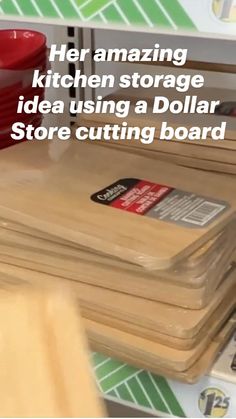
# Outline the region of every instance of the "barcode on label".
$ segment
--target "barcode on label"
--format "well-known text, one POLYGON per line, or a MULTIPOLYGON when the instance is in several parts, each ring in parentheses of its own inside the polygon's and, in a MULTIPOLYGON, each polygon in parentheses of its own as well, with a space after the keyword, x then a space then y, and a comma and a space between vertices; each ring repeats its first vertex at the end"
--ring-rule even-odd
POLYGON ((225 206, 220 204, 213 203, 208 201, 205 201, 192 211, 183 218, 182 220, 186 222, 200 226, 204 226, 207 223, 218 214, 222 211, 225 210, 225 206))

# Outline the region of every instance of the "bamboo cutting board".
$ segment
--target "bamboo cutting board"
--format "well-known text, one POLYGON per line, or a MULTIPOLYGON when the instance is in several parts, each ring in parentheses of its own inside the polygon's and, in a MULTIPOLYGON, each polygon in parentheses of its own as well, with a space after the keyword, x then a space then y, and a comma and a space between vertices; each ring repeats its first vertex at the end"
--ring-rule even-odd
MULTIPOLYGON (((235 280, 236 282, 235 270, 230 275, 226 286, 217 290, 209 305, 203 309, 199 310, 190 310, 144 299, 88 285, 80 283, 80 297, 81 305, 88 311, 95 311, 99 317, 99 313, 110 319, 111 323, 115 319, 128 322, 132 325, 133 324, 139 328, 141 337, 143 329, 160 333, 166 335, 185 339, 192 338, 197 335, 211 317, 225 298, 231 308, 235 305, 235 295, 231 295, 235 293, 235 280)), ((224 312, 220 313, 224 318, 224 312)))
MULTIPOLYGON (((148 340, 131 335, 98 323, 88 320, 85 324, 89 339, 92 343, 93 350, 99 350, 99 345, 104 347, 103 353, 108 354, 113 357, 126 361, 123 356, 133 357, 133 364, 139 367, 142 367, 141 363, 145 362, 147 369, 152 372, 165 375, 164 371, 172 371, 172 377, 178 378, 178 373, 184 373, 186 374, 189 369, 194 366, 208 348, 203 349, 201 344, 193 349, 188 351, 180 351, 152 342, 148 340), (96 341, 97 345, 93 345, 96 341)), ((207 370, 214 361, 222 345, 226 344, 227 339, 220 340, 219 335, 212 341, 218 341, 213 358, 206 367, 207 370)), ((231 334, 233 330, 232 324, 227 329, 231 334)))
POLYGON ((30 236, 34 238, 47 240, 54 243, 55 245, 55 242, 61 244, 65 245, 69 247, 77 248, 76 244, 73 243, 69 241, 64 240, 46 233, 34 228, 31 228, 27 226, 20 223, 14 222, 5 218, 0 218, 0 228, 9 232, 17 233, 21 233, 25 235, 30 236))
MULTIPOLYGON (((222 286, 222 293, 225 297, 210 317, 206 321, 199 330, 197 334, 190 338, 179 338, 163 334, 153 329, 143 328, 138 325, 134 322, 129 320, 129 316, 127 316, 125 321, 122 321, 122 314, 118 317, 104 315, 102 310, 98 310, 96 306, 92 306, 93 298, 89 304, 86 301, 87 296, 86 292, 91 292, 91 288, 85 291, 85 287, 75 281, 65 280, 60 278, 42 274, 24 269, 14 269, 14 267, 4 264, 0 264, 1 280, 1 287, 5 287, 19 286, 26 284, 33 284, 42 286, 56 286, 69 287, 73 291, 75 296, 79 299, 82 310, 82 315, 86 318, 96 321, 140 337, 142 337, 169 347, 182 350, 189 350, 195 348, 201 342, 202 346, 207 346, 208 342, 213 338, 227 318, 231 314, 235 307, 235 303, 233 295, 232 284, 229 292, 226 294, 226 289, 222 286)), ((186 310, 182 310, 185 316, 191 315, 191 311, 186 310)), ((179 314, 178 309, 176 309, 177 319, 179 314)), ((229 291, 229 278, 227 287, 229 291)), ((97 294, 100 299, 101 292, 97 294)), ((169 306, 170 311, 174 308, 169 306)), ((122 295, 118 296, 122 299, 122 295)), ((169 307, 164 308, 168 310, 169 307)))
MULTIPOLYGON (((185 145, 190 145, 195 148, 200 152, 200 147, 205 146, 203 147, 214 149, 218 152, 222 150, 227 151, 231 151, 231 152, 236 150, 236 144, 234 140, 227 139, 214 141, 210 138, 206 138, 206 140, 195 140, 195 141, 187 139, 183 140, 179 140, 174 138, 170 141, 166 141, 164 142, 169 142, 174 144, 185 145)), ((84 114, 79 117, 77 121, 76 127, 78 126, 93 127, 97 128, 104 125, 108 123, 107 120, 107 115, 104 116, 103 122, 94 120, 93 117, 89 118, 84 114)), ((155 148, 157 143, 159 142, 163 143, 164 140, 160 140, 158 135, 159 131, 157 130, 154 140, 152 144, 144 145, 141 142, 134 139, 126 141, 122 141, 118 142, 123 146, 134 146, 150 150, 150 149, 155 148)), ((107 142, 105 143, 111 144, 116 142, 116 140, 112 140, 110 141, 106 140, 102 140, 102 142, 107 142)), ((121 119, 117 120, 117 124, 121 126, 121 119)), ((204 151, 202 148, 202 156, 204 156, 204 151)), ((99 140, 98 143, 101 141, 99 140)), ((111 132, 111 130, 108 131, 111 132)))
MULTIPOLYGON (((122 290, 122 278, 126 291, 130 289, 130 294, 139 287, 149 290, 146 286, 146 280, 151 281, 154 294, 149 294, 151 299, 154 299, 155 289, 160 301, 172 302, 172 290, 174 299, 183 303, 186 298, 186 303, 199 304, 198 298, 204 299, 216 289, 229 265, 234 261, 235 245, 234 239, 235 235, 235 226, 233 222, 227 230, 201 248, 182 263, 177 264, 170 270, 157 272, 151 276, 136 266, 129 264, 87 251, 87 249, 70 247, 58 242, 53 242, 56 238, 48 235, 46 239, 34 237, 33 233, 37 234, 37 230, 32 230, 32 235, 30 235, 0 227, 0 252, 2 257, 8 257, 7 262, 17 265, 21 259, 23 264, 27 263, 26 267, 43 271, 48 267, 55 268, 55 275, 65 275, 68 270, 68 277, 72 273, 76 274, 79 280, 113 289, 122 290), (176 292, 179 286, 181 287, 181 292, 176 292), (86 272, 85 279, 81 273, 86 272), (190 288, 197 288, 196 292, 190 288), (41 265, 45 265, 44 269, 41 265)), ((54 273, 52 270, 47 272, 54 273)))
MULTIPOLYGON (((205 337, 201 338, 199 342, 197 342, 193 348, 185 351, 181 350, 177 350, 164 345, 157 342, 148 341, 151 349, 155 347, 155 353, 159 363, 165 367, 172 368, 176 371, 184 371, 190 367, 199 357, 205 349, 209 342, 210 336, 206 335, 205 337)), ((25 280, 37 285, 41 282, 41 286, 43 285, 49 287, 53 285, 58 287, 62 282, 52 278, 32 272, 21 269, 11 271, 11 268, 7 267, 3 269, 3 265, 1 263, 1 276, 7 273, 8 278, 15 275, 19 282, 19 287, 25 280)), ((78 287, 78 296, 82 305, 83 305, 83 291, 81 287, 78 287)), ((130 336, 131 342, 134 338, 134 345, 136 339, 139 343, 139 339, 144 340, 143 338, 140 338, 134 334, 129 335, 125 333, 128 336, 130 336)), ((115 335, 121 333, 116 328, 115 335)), ((103 326, 101 325, 96 330, 98 331, 103 326)), ((5 286, 6 280, 3 283, 5 286)), ((233 307, 232 307, 230 311, 231 312, 233 307)), ((217 314, 218 316, 218 309, 217 314)), ((231 292, 232 295, 232 289, 231 292)))
POLYGON ((236 321, 235 316, 233 316, 222 329, 209 346, 207 350, 202 354, 195 364, 185 371, 176 371, 162 367, 157 361, 155 351, 155 347, 152 353, 152 348, 148 341, 141 339, 135 339, 130 343, 130 335, 112 329, 91 321, 86 321, 86 326, 91 344, 94 350, 99 351, 109 356, 118 358, 122 361, 140 368, 148 370, 156 374, 189 383, 195 383, 204 375, 208 372, 217 357, 217 356, 227 343, 235 330, 236 326, 236 321))
POLYGON ((183 339, 162 334, 153 330, 141 328, 133 323, 132 324, 127 321, 111 318, 107 315, 103 315, 97 311, 82 305, 82 316, 86 319, 94 321, 133 335, 138 336, 151 341, 159 343, 178 350, 189 350, 195 348, 200 342, 206 346, 211 342, 218 333, 231 314, 235 311, 236 303, 230 305, 227 301, 223 301, 219 306, 212 317, 206 322, 197 335, 192 338, 183 339))
POLYGON ((146 150, 142 150, 142 153, 138 148, 133 151, 141 156, 148 157, 153 159, 171 163, 181 166, 186 167, 203 170, 211 172, 221 173, 229 175, 236 175, 236 165, 207 160, 197 159, 189 157, 178 155, 174 155, 165 153, 155 152, 149 152, 146 150))
MULTIPOLYGON (((235 269, 230 273, 226 286, 216 292, 209 306, 201 310, 189 310, 177 307, 123 294, 78 282, 79 297, 82 308, 93 310, 105 316, 116 319, 129 322, 139 327, 141 331, 143 328, 156 331, 162 334, 183 339, 192 338, 197 335, 212 316, 215 317, 215 312, 224 299, 228 301, 228 305, 232 307, 235 303, 235 269)), ((0 263, 0 274, 9 276, 20 280, 35 284, 56 284, 61 279, 58 277, 44 274, 26 269, 0 263)), ((225 313, 221 312, 223 318, 225 313)))
MULTIPOLYGON (((221 148, 220 150, 215 147, 206 146, 204 147, 195 145, 194 147, 189 143, 187 144, 180 141, 179 142, 160 140, 155 140, 152 144, 146 145, 134 140, 129 141, 118 142, 114 140, 111 142, 115 145, 119 144, 118 145, 129 148, 131 150, 134 148, 138 150, 143 150, 147 152, 151 152, 154 157, 156 152, 157 159, 160 152, 161 153, 170 154, 174 156, 179 156, 188 157, 192 159, 205 160, 222 163, 236 165, 236 151, 234 154, 233 150, 228 150, 221 148)), ((110 143, 103 141, 108 146, 110 146, 110 143)))
POLYGON ((64 290, 58 291, 35 289, 28 287, 15 287, 5 291, 1 290, 1 302, 0 307, 1 317, 1 364, 0 373, 2 388, 0 394, 0 409, 2 417, 104 417, 105 414, 96 389, 88 359, 87 347, 84 336, 77 305, 72 297, 64 290))
POLYGON ((230 235, 226 230, 216 239, 207 244, 182 264, 175 265, 173 271, 160 271, 155 275, 150 275, 142 270, 131 265, 112 260, 106 257, 90 253, 85 250, 72 248, 43 239, 35 238, 33 236, 0 228, 0 259, 1 261, 39 271, 66 277, 80 281, 155 300, 192 308, 201 308, 207 303, 215 290, 223 279, 226 271, 235 258, 234 229, 230 235), (209 253, 210 258, 204 258, 209 253))
MULTIPOLYGON (((214 313, 214 314, 201 329, 198 334, 191 338, 185 339, 173 337, 168 335, 164 335, 154 330, 137 327, 134 323, 130 324, 125 321, 112 317, 112 319, 90 307, 86 303, 82 305, 82 315, 86 318, 93 320, 99 321, 104 324, 111 324, 121 330, 130 332, 132 329, 132 334, 141 335, 146 338, 180 350, 185 350, 192 349, 199 342, 205 338, 210 339, 216 334, 228 315, 232 310, 232 305, 229 304, 229 299, 227 299, 221 303, 214 313)), ((43 275, 40 277, 38 271, 36 274, 33 272, 24 272, 21 265, 21 271, 14 271, 7 269, 10 267, 6 266, 5 272, 1 274, 1 287, 8 287, 13 285, 29 283, 43 284, 54 285, 56 284, 64 286, 64 284, 72 289, 74 293, 74 295, 80 297, 80 292, 81 288, 77 282, 77 281, 62 277, 62 273, 59 277, 53 277, 43 275), (18 277, 13 275, 18 273, 18 277)), ((225 289, 228 287, 227 280, 222 284, 221 289, 222 294, 225 295, 225 289)))
MULTIPOLYGON (((124 273, 120 276, 113 273, 109 274, 107 270, 96 269, 96 271, 92 270, 90 264, 77 264, 77 270, 71 271, 67 269, 44 264, 40 262, 32 262, 28 260, 0 254, 0 261, 7 264, 51 275, 60 277, 65 280, 85 283, 105 288, 143 298, 191 309, 200 309, 205 307, 211 301, 214 291, 211 287, 197 289, 177 286, 170 283, 159 282, 150 278, 144 281, 140 281, 140 278, 136 275, 124 275, 124 273)), ((221 287, 226 286, 223 280, 221 287)))
MULTIPOLYGON (((174 128, 181 126, 188 128, 194 127, 198 127, 202 128, 206 126, 215 127, 220 126, 222 122, 226 122, 227 126, 225 136, 226 140, 236 140, 236 124, 235 117, 225 116, 210 114, 174 114, 169 111, 163 114, 153 114, 153 110, 152 107, 148 107, 147 113, 143 114, 136 114, 134 105, 131 103, 129 114, 124 120, 128 123, 128 126, 149 127, 156 127, 156 137, 159 137, 160 132, 163 120, 165 121, 174 128)), ((105 118, 103 113, 94 113, 91 118, 102 126, 104 126, 104 120, 106 124, 120 124, 122 120, 114 114, 106 113, 105 118)), ((91 116, 84 113, 82 116, 83 120, 90 120, 91 116)), ((118 100, 115 94, 108 98, 117 102, 118 100)), ((81 125, 80 119, 76 122, 81 125)))
MULTIPOLYGON (((196 89, 191 89, 187 92, 178 92, 174 90, 161 88, 155 89, 141 89, 130 88, 126 89, 121 89, 105 97, 104 100, 112 100, 116 102, 123 100, 129 100, 133 106, 132 110, 138 100, 146 100, 149 106, 149 110, 147 115, 140 115, 134 114, 138 122, 139 118, 151 117, 156 121, 155 125, 158 130, 162 124, 163 120, 168 122, 172 127, 183 126, 187 127, 198 126, 200 127, 209 126, 215 127, 220 125, 222 121, 227 122, 227 127, 225 139, 232 140, 236 139, 235 130, 236 132, 236 124, 235 117, 215 114, 186 114, 182 113, 178 114, 173 114, 170 112, 166 112, 163 114, 153 114, 153 99, 157 96, 163 96, 169 99, 170 102, 176 100, 184 102, 186 96, 197 96, 198 100, 207 100, 208 102, 220 100, 221 103, 230 102, 235 102, 235 90, 210 88, 196 89)), ((102 114, 93 114, 94 119, 97 119, 101 120, 102 114)), ((114 116, 108 114, 105 118, 114 116)), ((118 121, 121 119, 117 118, 115 119, 118 121)), ((87 118, 86 113, 84 118, 87 118)), ((140 126, 138 123, 135 125, 140 126)))
POLYGON ((171 88, 165 88, 161 86, 157 88, 143 88, 141 87, 137 89, 133 88, 120 89, 111 95, 110 95, 105 98, 109 98, 115 95, 119 99, 130 99, 134 101, 141 99, 152 101, 155 96, 162 96, 166 97, 170 100, 179 100, 183 101, 186 95, 195 96, 196 94, 199 100, 215 101, 226 102, 235 102, 236 90, 225 89, 219 88, 215 88, 205 87, 197 89, 190 87, 187 92, 180 92, 175 89, 171 88))
MULTIPOLYGON (((158 278, 162 276, 178 283, 185 283, 197 288, 205 284, 206 280, 210 282, 210 278, 211 272, 216 278, 217 274, 212 268, 217 267, 219 270, 219 264, 226 267, 231 261, 231 254, 234 250, 236 246, 233 241, 236 231, 236 224, 232 221, 225 230, 216 237, 208 242, 185 260, 174 265, 172 269, 158 272, 158 278)), ((46 255, 58 257, 68 257, 71 262, 78 260, 86 260, 90 262, 95 262, 115 268, 123 268, 132 272, 142 273, 142 271, 135 266, 115 259, 106 257, 106 255, 95 253, 85 248, 77 246, 70 246, 70 242, 57 241, 56 237, 47 235, 39 237, 37 230, 32 230, 30 235, 22 232, 10 230, 0 226, 0 246, 7 249, 11 247, 15 248, 14 256, 26 255, 29 250, 33 252, 32 260, 36 254, 42 253, 42 256, 46 255)))
POLYGON ((98 261, 89 254, 87 258, 82 255, 76 258, 65 258, 64 254, 50 253, 47 250, 43 253, 36 250, 13 247, 2 243, 0 246, 0 261, 12 265, 44 273, 61 277, 65 279, 71 280, 98 286, 140 297, 186 308, 197 309, 203 308, 210 303, 215 291, 221 282, 224 287, 225 280, 225 274, 235 256, 232 253, 222 256, 222 252, 218 255, 220 262, 215 261, 205 275, 205 282, 198 288, 193 287, 179 282, 168 281, 167 278, 159 276, 154 277, 143 272, 127 270, 117 266, 107 265, 98 261))
POLYGON ((169 267, 178 260, 187 256, 220 231, 235 215, 235 198, 233 182, 225 178, 201 173, 186 169, 158 162, 158 167, 148 159, 127 155, 90 144, 72 142, 59 158, 58 142, 54 143, 58 161, 46 142, 22 143, 17 147, 3 150, 0 157, 0 165, 2 202, 0 206, 0 216, 4 217, 59 237, 142 266, 151 270, 169 267), (173 222, 161 221, 155 214, 155 219, 112 208, 92 201, 91 196, 122 178, 142 179, 161 185, 169 185, 182 191, 188 191, 190 197, 192 193, 205 196, 213 212, 221 208, 226 210, 209 224, 197 228, 194 224, 181 226, 173 222), (228 201, 229 205, 221 201, 228 201))
MULTIPOLYGON (((148 145, 144 148, 137 147, 133 146, 130 147, 122 145, 125 143, 113 143, 105 144, 103 141, 99 144, 106 147, 114 148, 118 151, 122 151, 140 156, 141 157, 150 158, 158 162, 165 162, 188 168, 198 169, 210 172, 219 172, 219 174, 234 175, 236 174, 236 165, 231 163, 221 163, 220 161, 216 161, 209 160, 202 158, 195 158, 184 156, 177 154, 168 153, 150 150, 148 145)), ((202 156, 204 157, 204 152, 202 152, 202 156)), ((219 154, 219 160, 220 160, 220 152, 219 154)))
MULTIPOLYGON (((59 256, 69 256, 72 261, 75 258, 105 265, 115 268, 124 269, 133 272, 141 273, 140 269, 136 266, 122 261, 91 250, 61 239, 39 231, 35 229, 31 229, 16 223, 0 220, 0 238, 2 245, 17 247, 18 252, 30 250, 45 253, 46 255, 55 254, 59 256)), ((236 224, 232 221, 224 231, 204 245, 186 259, 174 265, 172 269, 158 272, 158 277, 162 276, 171 280, 175 280, 179 283, 188 283, 195 287, 201 287, 205 282, 206 272, 208 283, 210 274, 208 274, 216 264, 217 258, 227 258, 227 254, 230 261, 230 254, 234 249, 234 238, 236 231, 236 224)))
MULTIPOLYGON (((167 346, 182 350, 188 350, 194 348, 202 339, 205 342, 212 339, 218 332, 225 320, 232 311, 232 305, 229 305, 228 301, 223 301, 214 313, 214 314, 201 329, 197 335, 192 338, 185 339, 173 337, 168 335, 164 335, 156 331, 138 327, 134 324, 126 323, 128 322, 108 317, 101 314, 92 309, 88 309, 85 304, 81 304, 82 312, 83 317, 88 319, 97 321, 99 319, 100 322, 109 326, 111 323, 113 328, 114 327, 132 334, 143 337, 152 341, 156 341, 167 346), (223 311, 224 316, 221 315, 223 311)), ((1 274, 1 279, 0 283, 2 288, 8 289, 13 286, 20 286, 31 283, 34 284, 56 285, 56 284, 68 287, 74 292, 74 296, 80 298, 80 292, 81 288, 77 281, 70 280, 66 278, 58 277, 52 277, 43 275, 39 276, 39 273, 22 271, 22 266, 20 271, 15 271, 9 270, 7 266, 5 272, 1 274)), ((222 292, 224 295, 224 287, 228 285, 226 283, 222 288, 222 292)))
MULTIPOLYGON (((236 154, 233 152, 236 151, 236 142, 227 140, 219 141, 213 141, 209 139, 202 141, 179 140, 173 139, 171 141, 159 140, 158 135, 151 144, 146 145, 134 139, 123 141, 112 140, 108 141, 104 140, 95 142, 98 144, 110 147, 114 147, 118 150, 123 150, 127 152, 136 154, 144 157, 151 158, 172 163, 186 167, 222 173, 232 175, 236 175, 236 154)), ((88 127, 101 125, 97 122, 81 118, 78 125, 88 127)), ((105 125, 107 121, 105 119, 102 124, 105 125)), ((120 124, 120 120, 116 122, 120 124)))

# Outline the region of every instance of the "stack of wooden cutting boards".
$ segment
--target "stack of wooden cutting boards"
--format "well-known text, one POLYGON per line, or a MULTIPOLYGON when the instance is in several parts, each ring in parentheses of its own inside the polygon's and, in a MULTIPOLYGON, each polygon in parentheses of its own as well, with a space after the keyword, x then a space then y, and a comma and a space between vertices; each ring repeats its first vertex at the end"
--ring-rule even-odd
POLYGON ((199 171, 89 143, 55 141, 44 142, 27 142, 2 151, 0 155, 0 283, 2 287, 12 284, 24 283, 68 285, 73 289, 80 302, 89 340, 93 349, 159 374, 189 382, 194 382, 209 369, 216 357, 235 329, 236 283, 235 253, 236 207, 235 181, 232 177, 199 171))
MULTIPOLYGON (((94 127, 103 126, 106 124, 117 124, 121 126, 122 122, 126 121, 130 127, 155 127, 155 140, 150 144, 144 144, 138 140, 133 139, 124 141, 110 140, 103 143, 112 147, 124 149, 128 152, 134 153, 151 158, 176 164, 181 166, 234 175, 236 174, 236 117, 218 114, 174 114, 170 112, 155 114, 152 113, 155 96, 160 96, 167 97, 170 102, 176 100, 184 102, 186 95, 192 96, 197 95, 198 101, 202 100, 213 101, 220 101, 222 105, 235 102, 236 109, 236 90, 210 88, 198 89, 191 89, 187 92, 177 92, 173 89, 166 89, 162 88, 154 89, 138 89, 130 88, 128 89, 121 89, 114 93, 104 98, 104 100, 111 100, 117 102, 121 100, 128 100, 132 103, 128 118, 122 118, 118 117, 113 114, 98 114, 88 115, 84 114, 77 120, 80 126, 94 127), (159 137, 163 120, 170 126, 174 128, 183 126, 189 129, 192 127, 219 127, 222 122, 226 122, 225 140, 213 140, 210 138, 203 140, 191 140, 187 139, 181 140, 174 138, 171 140, 160 140, 159 137), (138 114, 134 111, 136 103, 141 99, 146 101, 149 106, 147 114, 138 114)), ((228 104, 223 108, 229 108, 228 104)))

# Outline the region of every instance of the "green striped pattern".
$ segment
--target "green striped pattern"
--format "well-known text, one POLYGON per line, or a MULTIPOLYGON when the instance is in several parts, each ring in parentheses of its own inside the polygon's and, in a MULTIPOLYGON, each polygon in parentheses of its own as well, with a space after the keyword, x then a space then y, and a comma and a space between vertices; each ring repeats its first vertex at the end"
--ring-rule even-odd
POLYGON ((179 0, 0 0, 0 14, 12 16, 42 17, 66 19, 73 18, 86 22, 100 22, 130 26, 131 25, 137 25, 145 27, 160 27, 177 30, 182 29, 196 29, 194 24, 181 5, 179 0))
POLYGON ((150 409, 153 411, 157 411, 178 417, 185 417, 185 414, 169 385, 166 379, 154 375, 146 371, 138 369, 98 353, 92 353, 92 359, 98 384, 101 392, 107 395, 123 401, 131 403, 142 408, 150 409))

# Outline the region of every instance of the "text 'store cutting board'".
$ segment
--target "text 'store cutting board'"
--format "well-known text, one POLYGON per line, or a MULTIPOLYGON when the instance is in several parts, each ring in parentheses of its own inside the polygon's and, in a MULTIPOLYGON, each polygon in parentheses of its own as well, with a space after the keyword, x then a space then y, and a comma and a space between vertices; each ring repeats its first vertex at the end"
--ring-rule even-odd
POLYGON ((0 156, 0 191, 1 195, 0 216, 16 221, 96 250, 151 269, 168 268, 177 260, 190 254, 218 232, 234 217, 236 200, 234 181, 226 177, 209 174, 160 162, 153 162, 148 159, 119 152, 91 144, 74 141, 64 143, 56 142, 28 142, 9 149, 3 150, 0 156))
MULTIPOLYGON (((235 101, 234 93, 229 94, 227 90, 219 89, 215 89, 215 94, 212 89, 200 89, 199 93, 196 89, 186 93, 174 92, 169 89, 157 89, 156 93, 153 89, 121 89, 103 99, 106 100, 113 100, 117 102, 120 100, 127 100, 131 101, 131 106, 128 118, 124 119, 132 126, 152 126, 156 127, 156 135, 159 135, 163 121, 167 121, 170 126, 177 128, 178 126, 193 127, 201 127, 209 126, 214 127, 219 126, 223 122, 227 122, 225 135, 225 139, 230 140, 236 140, 236 123, 235 118, 230 116, 213 114, 181 113, 173 114, 169 110, 163 113, 153 113, 153 100, 155 96, 164 96, 171 100, 184 100, 187 95, 197 95, 198 99, 203 99, 208 101, 215 100, 220 100, 222 103, 230 101, 235 101), (146 100, 149 105, 147 113, 143 114, 139 114, 135 113, 135 105, 138 100, 146 100)), ((113 114, 94 113, 92 117, 95 121, 102 123, 120 124, 122 119, 113 114)), ((83 114, 83 119, 91 119, 91 114, 83 114)))

